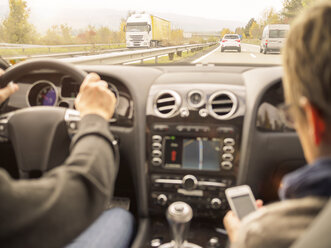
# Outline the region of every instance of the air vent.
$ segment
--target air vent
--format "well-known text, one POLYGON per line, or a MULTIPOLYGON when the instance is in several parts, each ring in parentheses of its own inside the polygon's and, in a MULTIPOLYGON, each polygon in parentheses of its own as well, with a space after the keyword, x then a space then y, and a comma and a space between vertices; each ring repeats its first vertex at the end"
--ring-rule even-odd
POLYGON ((237 108, 238 104, 237 98, 236 97, 233 93, 226 91, 220 91, 215 93, 209 98, 208 107, 210 115, 217 119, 223 120, 226 119, 230 118, 235 112, 237 108))
POLYGON ((173 116, 177 112, 179 108, 181 103, 181 99, 179 95, 174 91, 163 91, 158 94, 155 98, 154 103, 154 107, 156 114, 160 117, 165 118, 169 118, 173 116))

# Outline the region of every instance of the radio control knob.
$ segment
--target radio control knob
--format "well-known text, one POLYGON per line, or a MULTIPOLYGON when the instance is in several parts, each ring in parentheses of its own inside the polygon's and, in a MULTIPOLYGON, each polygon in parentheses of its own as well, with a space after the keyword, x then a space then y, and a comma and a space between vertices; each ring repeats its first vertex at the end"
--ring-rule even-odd
POLYGON ((168 200, 166 195, 165 194, 161 194, 159 195, 158 195, 157 199, 157 203, 162 206, 165 206, 167 202, 167 200, 168 200))
POLYGON ((211 201, 211 205, 212 209, 219 209, 221 207, 222 203, 222 201, 218 198, 213 198, 211 201))
POLYGON ((183 182, 183 187, 187 190, 193 190, 197 187, 198 183, 198 181, 196 177, 192 175, 186 175, 185 177, 184 175, 183 182))

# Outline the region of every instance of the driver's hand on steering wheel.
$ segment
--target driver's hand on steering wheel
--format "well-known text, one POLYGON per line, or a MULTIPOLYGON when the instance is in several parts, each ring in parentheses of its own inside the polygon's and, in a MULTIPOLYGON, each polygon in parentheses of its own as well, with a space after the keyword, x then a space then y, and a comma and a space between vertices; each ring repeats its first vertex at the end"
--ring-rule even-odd
POLYGON ((80 113, 81 117, 82 117, 88 114, 95 114, 99 115, 105 119, 105 120, 109 120, 113 115, 115 108, 116 102, 116 98, 114 94, 108 89, 108 83, 100 79, 99 75, 93 73, 89 73, 86 77, 81 85, 79 93, 76 98, 75 103, 76 108, 80 113))
MULTIPOLYGON (((12 83, 10 83, 5 87, 1 89, 0 90, 0 104, 2 103, 9 97, 17 91, 18 91, 19 88, 18 85, 11 82, 12 83)), ((0 76, 4 74, 4 72, 1 68, 0 71, 0 76)))

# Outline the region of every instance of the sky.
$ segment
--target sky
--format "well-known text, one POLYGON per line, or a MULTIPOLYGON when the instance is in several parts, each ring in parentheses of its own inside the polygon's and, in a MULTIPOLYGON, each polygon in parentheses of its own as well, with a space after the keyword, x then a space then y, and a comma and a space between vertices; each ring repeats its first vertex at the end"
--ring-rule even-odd
MULTIPOLYGON (((259 17, 265 8, 273 7, 277 10, 281 9, 283 0, 202 0, 204 1, 191 0, 121 0, 116 1, 110 0, 29 0, 25 0, 27 1, 32 13, 48 16, 56 16, 64 7, 77 10, 82 9, 88 9, 92 11, 99 9, 133 10, 139 11, 171 13, 176 14, 214 19, 240 21, 246 23, 253 17, 259 17)), ((0 0, 0 2, 7 2, 7 0, 0 0)))

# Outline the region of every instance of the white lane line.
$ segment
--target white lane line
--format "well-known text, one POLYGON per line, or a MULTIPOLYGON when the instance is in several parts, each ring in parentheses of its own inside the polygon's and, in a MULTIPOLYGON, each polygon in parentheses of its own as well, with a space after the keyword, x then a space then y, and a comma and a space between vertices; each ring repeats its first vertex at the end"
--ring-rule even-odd
POLYGON ((212 51, 197 59, 190 63, 195 64, 199 62, 215 52, 221 47, 219 46, 213 50, 212 51))
POLYGON ((252 53, 250 53, 250 56, 254 58, 257 58, 255 57, 257 56, 252 53))

